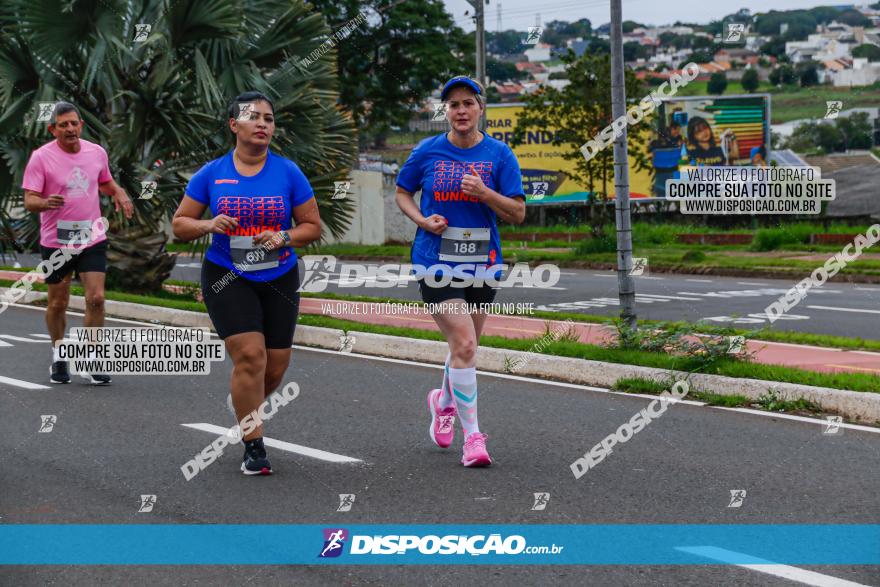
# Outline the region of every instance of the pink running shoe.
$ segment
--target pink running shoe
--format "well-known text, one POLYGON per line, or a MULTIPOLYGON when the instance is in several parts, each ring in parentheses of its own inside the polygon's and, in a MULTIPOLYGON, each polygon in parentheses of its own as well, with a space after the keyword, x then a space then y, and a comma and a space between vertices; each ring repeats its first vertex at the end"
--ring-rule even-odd
POLYGON ((434 389, 428 393, 427 397, 429 410, 431 414, 432 420, 429 430, 429 434, 433 442, 441 448, 448 448, 451 444, 454 438, 454 425, 456 413, 456 409, 454 405, 444 409, 439 408, 439 398, 442 391, 439 389, 434 389))
POLYGON ((485 433, 473 433, 468 435, 464 443, 463 454, 461 462, 466 467, 485 467, 491 465, 492 463, 487 451, 485 442, 488 437, 485 433))

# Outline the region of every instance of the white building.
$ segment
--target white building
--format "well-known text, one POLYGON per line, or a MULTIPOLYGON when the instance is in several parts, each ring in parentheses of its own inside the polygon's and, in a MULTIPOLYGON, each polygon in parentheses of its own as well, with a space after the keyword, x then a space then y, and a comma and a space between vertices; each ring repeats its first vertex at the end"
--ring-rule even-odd
POLYGON ((543 43, 538 43, 532 48, 525 51, 524 52, 529 62, 545 62, 551 60, 551 45, 543 43))
POLYGON ((870 85, 880 80, 880 63, 869 63, 867 58, 857 58, 853 60, 853 68, 842 70, 829 75, 835 87, 842 87, 863 86, 870 85))

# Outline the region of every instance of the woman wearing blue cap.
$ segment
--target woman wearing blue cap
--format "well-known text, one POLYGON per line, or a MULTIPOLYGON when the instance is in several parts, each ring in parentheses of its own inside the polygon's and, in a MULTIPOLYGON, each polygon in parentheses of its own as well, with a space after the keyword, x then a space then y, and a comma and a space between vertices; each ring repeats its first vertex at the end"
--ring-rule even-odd
POLYGON ((447 81, 441 93, 451 130, 424 140, 415 148, 398 175, 396 200, 402 211, 418 226, 411 253, 422 297, 449 346, 442 385, 428 393, 428 404, 431 420, 429 434, 434 443, 445 449, 453 442, 455 417, 460 418, 465 435, 462 462, 465 467, 489 466, 491 462, 486 446, 487 435, 480 432, 477 415, 476 349, 486 317, 485 306, 494 300, 496 289, 491 285, 499 275, 502 258, 496 217, 518 225, 525 218, 525 199, 520 168, 515 155, 509 147, 478 129, 479 121, 485 110, 484 91, 479 83, 465 76, 459 76, 447 81), (422 190, 420 204, 414 202, 414 193, 422 190))

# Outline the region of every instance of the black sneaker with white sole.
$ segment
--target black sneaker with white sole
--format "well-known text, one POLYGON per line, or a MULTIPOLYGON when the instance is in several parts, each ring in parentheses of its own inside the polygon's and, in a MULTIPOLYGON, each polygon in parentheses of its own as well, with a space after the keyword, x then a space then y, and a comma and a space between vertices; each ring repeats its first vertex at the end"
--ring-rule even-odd
POLYGON ((50 382, 54 384, 68 384, 71 380, 68 368, 68 361, 54 361, 50 368, 50 382))
POLYGON ((112 381, 111 376, 104 374, 95 374, 81 373, 80 376, 86 379, 90 385, 109 385, 112 381))
POLYGON ((269 462, 262 438, 258 438, 245 442, 245 451, 241 467, 241 471, 246 475, 268 475, 272 473, 271 465, 269 462))

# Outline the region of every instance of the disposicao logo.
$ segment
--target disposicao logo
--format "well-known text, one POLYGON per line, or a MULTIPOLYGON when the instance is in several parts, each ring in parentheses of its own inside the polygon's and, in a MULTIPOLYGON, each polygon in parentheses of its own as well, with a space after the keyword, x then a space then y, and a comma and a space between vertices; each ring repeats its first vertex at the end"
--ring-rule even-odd
POLYGON ((319 558, 325 558, 338 557, 342 554, 344 545, 349 535, 347 530, 340 528, 331 528, 323 530, 324 537, 323 548, 319 554, 319 558))

